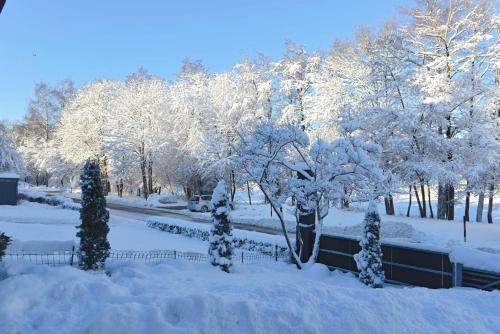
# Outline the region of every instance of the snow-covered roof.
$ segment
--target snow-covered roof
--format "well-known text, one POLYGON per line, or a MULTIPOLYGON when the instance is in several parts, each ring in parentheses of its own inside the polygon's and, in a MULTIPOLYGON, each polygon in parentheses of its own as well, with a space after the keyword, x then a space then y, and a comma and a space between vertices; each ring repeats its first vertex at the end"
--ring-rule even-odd
POLYGON ((20 177, 17 173, 13 172, 0 172, 0 178, 15 179, 19 179, 20 177))

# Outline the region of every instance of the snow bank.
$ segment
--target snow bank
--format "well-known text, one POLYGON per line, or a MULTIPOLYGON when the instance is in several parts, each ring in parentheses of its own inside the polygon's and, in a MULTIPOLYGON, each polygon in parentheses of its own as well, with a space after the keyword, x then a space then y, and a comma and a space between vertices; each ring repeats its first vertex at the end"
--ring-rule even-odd
MULTIPOLYGON (((149 207, 154 208, 158 207, 165 208, 173 207, 174 209, 179 208, 186 208, 186 203, 180 200, 174 195, 167 193, 159 195, 154 193, 149 196, 147 200, 141 197, 134 196, 130 197, 120 197, 111 194, 106 197, 107 202, 111 204, 116 204, 129 206, 136 207, 149 207)), ((69 196, 71 194, 66 194, 69 196)))
POLYGON ((494 254, 476 249, 465 247, 458 247, 453 249, 450 253, 450 258, 451 262, 462 263, 466 267, 495 272, 500 273, 500 254, 494 254))
POLYGON ((6 252, 11 254, 20 252, 25 253, 51 253, 63 251, 71 251, 75 245, 75 240, 61 241, 41 241, 37 240, 33 241, 25 241, 13 240, 8 247, 6 252))
POLYGON ((198 265, 176 262, 154 266, 128 264, 112 267, 109 275, 85 272, 69 267, 52 268, 43 266, 7 265, 9 278, 0 282, 0 321, 3 333, 250 333, 397 333, 496 333, 500 327, 500 292, 485 292, 466 288, 443 290, 433 290, 422 288, 398 288, 370 289, 363 286, 351 275, 328 271, 324 266, 317 265, 300 272, 289 264, 235 266, 235 273, 227 274, 207 264, 198 265))

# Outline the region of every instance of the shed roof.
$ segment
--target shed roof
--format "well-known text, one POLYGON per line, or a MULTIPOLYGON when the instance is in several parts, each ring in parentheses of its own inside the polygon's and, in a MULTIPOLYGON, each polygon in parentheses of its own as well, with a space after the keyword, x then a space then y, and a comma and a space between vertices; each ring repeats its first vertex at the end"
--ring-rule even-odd
POLYGON ((0 172, 0 178, 9 179, 19 179, 20 177, 17 173, 13 172, 0 172))

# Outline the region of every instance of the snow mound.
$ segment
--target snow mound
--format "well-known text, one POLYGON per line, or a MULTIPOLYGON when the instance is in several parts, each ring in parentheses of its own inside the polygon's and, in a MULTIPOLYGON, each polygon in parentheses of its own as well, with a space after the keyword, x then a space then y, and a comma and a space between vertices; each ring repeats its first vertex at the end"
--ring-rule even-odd
MULTIPOLYGON (((425 233, 417 231, 410 225, 402 222, 393 222, 381 221, 381 239, 386 240, 390 239, 393 240, 405 240, 413 243, 425 241, 426 237, 425 233)), ((363 234, 363 230, 364 226, 362 222, 358 224, 349 226, 328 226, 324 228, 324 233, 333 233, 360 238, 363 234)))
POLYGON ((466 267, 495 272, 500 272, 500 255, 486 252, 476 249, 465 247, 455 247, 450 253, 450 258, 451 262, 462 263, 466 267))
POLYGON ((19 252, 28 253, 51 253, 63 251, 71 251, 75 244, 74 240, 62 241, 42 241, 38 240, 30 241, 25 241, 13 240, 10 244, 7 249, 7 253, 21 253, 19 252))
POLYGON ((71 267, 50 268, 42 266, 8 265, 8 278, 0 282, 0 321, 3 333, 263 333, 332 333, 332 325, 337 333, 495 333, 500 327, 500 292, 487 292, 465 288, 444 290, 434 290, 422 288, 399 288, 370 289, 363 286, 350 274, 329 272, 318 266, 300 272, 291 265, 281 264, 237 267, 233 274, 224 273, 208 264, 198 265, 174 262, 156 266, 136 265, 123 265, 110 268, 110 274, 85 272, 71 267))

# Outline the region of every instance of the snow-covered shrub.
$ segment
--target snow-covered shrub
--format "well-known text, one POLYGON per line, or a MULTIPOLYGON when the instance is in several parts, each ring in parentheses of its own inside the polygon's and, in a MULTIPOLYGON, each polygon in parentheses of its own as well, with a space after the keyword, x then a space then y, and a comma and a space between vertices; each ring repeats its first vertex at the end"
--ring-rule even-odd
POLYGON ((52 206, 60 207, 64 209, 68 209, 78 211, 80 211, 81 207, 79 204, 75 203, 70 199, 59 195, 49 195, 21 188, 19 188, 19 192, 18 197, 19 199, 42 204, 46 204, 52 206))
POLYGON ((80 237, 79 258, 79 266, 85 270, 98 270, 103 269, 106 259, 109 255, 110 247, 107 237, 109 230, 107 223, 109 219, 109 213, 106 209, 106 203, 99 165, 96 161, 88 160, 84 166, 84 170, 80 178, 81 192, 81 202, 82 208, 80 214, 81 224, 76 228, 80 229, 76 235, 80 237))
POLYGON ((213 225, 210 232, 209 254, 212 265, 216 266, 220 266, 223 271, 228 272, 232 265, 232 257, 234 253, 232 245, 233 241, 233 237, 231 231, 232 228, 228 217, 229 211, 228 199, 225 182, 221 180, 213 191, 212 200, 212 219, 213 225))
POLYGON ((382 287, 385 277, 382 265, 382 255, 380 240, 380 217, 377 211, 376 205, 374 201, 371 201, 368 208, 364 221, 364 234, 360 242, 361 250, 354 258, 360 271, 359 278, 361 282, 368 286, 375 288, 382 287))
POLYGON ((6 250, 8 245, 9 245, 11 240, 9 236, 5 235, 5 233, 0 233, 0 262, 5 254, 5 250, 6 250))
MULTIPOLYGON (((210 228, 206 225, 201 224, 177 221, 159 221, 154 218, 149 218, 147 224, 148 227, 169 233, 182 235, 187 237, 194 238, 204 241, 209 241, 210 237, 210 228)), ((272 243, 245 238, 233 237, 233 242, 232 244, 233 248, 242 249, 267 255, 281 257, 279 258, 289 257, 288 248, 283 246, 279 246, 272 243)))

